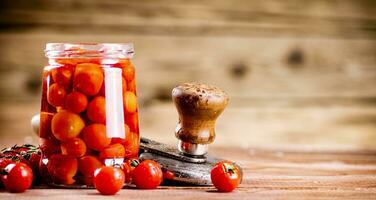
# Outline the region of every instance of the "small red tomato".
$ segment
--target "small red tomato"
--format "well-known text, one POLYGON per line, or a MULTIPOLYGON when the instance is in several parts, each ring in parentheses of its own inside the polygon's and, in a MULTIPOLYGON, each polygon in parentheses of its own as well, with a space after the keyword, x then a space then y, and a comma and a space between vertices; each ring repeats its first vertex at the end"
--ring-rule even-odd
POLYGON ((82 93, 78 92, 71 92, 66 98, 66 106, 67 110, 68 110, 75 113, 79 113, 83 112, 86 108, 88 104, 88 100, 86 96, 82 93))
POLYGON ((228 161, 223 161, 216 164, 211 171, 211 179, 213 184, 217 189, 220 192, 230 192, 232 191, 240 184, 241 180, 241 173, 239 169, 235 164, 228 161))
POLYGON ((97 94, 100 90, 102 86, 104 79, 103 73, 100 65, 95 64, 91 63, 83 63, 76 65, 76 66, 74 74, 73 83, 75 89, 77 89, 87 95, 88 95, 92 96, 97 94))
POLYGON ((7 158, 3 157, 1 158, 0 159, 0 170, 4 169, 7 165, 13 162, 14 161, 10 158, 7 158))
POLYGON ((114 144, 110 145, 102 150, 99 155, 99 157, 101 160, 117 158, 124 158, 125 154, 125 149, 123 145, 118 143, 116 144, 114 144))
POLYGON ((67 155, 75 157, 80 157, 86 154, 86 145, 82 139, 78 138, 73 138, 61 143, 61 151, 63 155, 67 155))
POLYGON ((154 189, 158 187, 161 184, 163 180, 163 174, 161 169, 159 165, 155 161, 149 160, 144 160, 134 169, 132 178, 133 182, 138 188, 145 189, 154 189))
POLYGON ((51 71, 52 79, 57 83, 60 85, 66 86, 70 85, 73 73, 73 69, 72 66, 67 65, 65 66, 59 67, 54 69, 51 71))
POLYGON ((80 158, 78 162, 78 169, 84 176, 89 177, 93 177, 94 175, 95 170, 103 166, 102 162, 99 161, 96 156, 87 155, 80 158))
POLYGON ((107 137, 106 132, 106 126, 102 124, 90 124, 92 125, 87 126, 82 130, 83 138, 87 146, 88 147, 94 150, 99 151, 100 151, 109 145, 110 145, 111 141, 111 139, 107 137))
POLYGON ((169 180, 173 180, 175 176, 173 172, 168 170, 164 170, 166 171, 163 171, 163 179, 169 180))
POLYGON ((18 193, 23 192, 28 189, 31 185, 33 180, 33 173, 30 167, 27 165, 23 163, 10 163, 5 167, 4 172, 6 174, 1 177, 3 183, 6 189, 11 192, 18 193))
POLYGON ((106 113, 105 106, 106 108, 105 98, 101 96, 97 96, 90 102, 87 108, 87 115, 90 120, 97 123, 105 123, 106 121, 106 113))
POLYGON ((48 103, 56 107, 60 106, 64 106, 64 104, 67 93, 66 88, 65 90, 64 86, 58 85, 57 83, 53 83, 55 84, 50 85, 48 89, 47 98, 48 103))
POLYGON ((56 183, 66 184, 69 185, 74 183, 76 181, 72 178, 76 175, 78 168, 78 162, 76 158, 70 156, 57 154, 55 154, 51 156, 47 165, 48 172, 52 177, 53 181, 56 183))
POLYGON ((113 167, 105 166, 103 166, 95 171, 94 176, 94 180, 93 180, 95 188, 102 194, 105 195, 113 195, 117 193, 123 186, 124 185, 125 177, 124 173, 121 169, 113 167))
POLYGON ((85 125, 85 123, 81 117, 77 114, 65 110, 61 110, 61 111, 55 114, 52 119, 51 124, 51 129, 54 136, 61 141, 66 141, 72 138, 74 138, 78 136, 85 125))
POLYGON ((48 139, 50 140, 45 139, 41 139, 40 142, 41 143, 40 147, 39 147, 43 155, 48 157, 54 154, 59 154, 61 151, 60 144, 59 140, 55 139, 48 139))

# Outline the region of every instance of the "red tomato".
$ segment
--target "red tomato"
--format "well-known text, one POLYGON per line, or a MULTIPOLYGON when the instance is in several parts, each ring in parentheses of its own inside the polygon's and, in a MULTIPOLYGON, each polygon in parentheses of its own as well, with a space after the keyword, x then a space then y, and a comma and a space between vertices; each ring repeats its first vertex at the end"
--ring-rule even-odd
POLYGON ((106 126, 102 124, 93 124, 84 128, 82 132, 84 141, 88 147, 94 150, 100 151, 109 145, 110 145, 111 141, 111 139, 109 138, 107 138, 106 131, 106 126))
POLYGON ((132 178, 133 182, 138 188, 145 189, 154 189, 158 187, 161 184, 163 180, 163 174, 161 169, 159 165, 155 161, 149 160, 144 160, 134 169, 132 178))
POLYGON ((1 177, 3 183, 6 189, 11 192, 18 193, 23 192, 28 189, 31 185, 33 180, 33 173, 30 167, 27 165, 23 163, 10 163, 5 167, 4 172, 6 174, 1 177))
POLYGON ((105 106, 106 108, 105 98, 102 96, 97 96, 99 97, 95 97, 89 104, 87 110, 87 115, 90 120, 97 123, 105 123, 106 121, 106 113, 105 106))
POLYGON ((78 115, 74 113, 65 110, 61 110, 61 111, 55 114, 52 119, 51 126, 53 135, 58 139, 62 141, 65 141, 69 139, 77 137, 80 133, 83 128, 84 128, 85 124, 81 117, 78 115))
POLYGON ((66 86, 70 85, 73 73, 73 69, 72 66, 67 65, 65 66, 59 67, 51 70, 52 80, 53 78, 54 82, 59 84, 60 85, 66 86))
POLYGON ((99 157, 100 159, 105 160, 103 159, 114 158, 124 158, 125 154, 125 149, 123 145, 121 144, 113 144, 105 148, 100 152, 99 157))
POLYGON ((48 157, 54 154, 57 154, 61 152, 60 143, 57 139, 43 139, 39 140, 41 141, 40 149, 43 155, 48 157))
POLYGON ((173 180, 175 176, 173 172, 168 170, 164 170, 166 171, 163 171, 163 179, 169 180, 173 180))
POLYGON ((123 186, 124 185, 125 177, 124 173, 121 169, 113 167, 105 166, 103 166, 95 171, 94 176, 94 180, 93 180, 95 188, 102 194, 105 195, 113 195, 117 193, 123 186))
POLYGON ((52 177, 53 181, 56 183, 66 184, 69 185, 74 183, 76 181, 72 178, 76 175, 78 168, 78 163, 76 158, 70 156, 58 154, 53 154, 49 159, 49 161, 47 165, 48 172, 52 177))
POLYGON ((216 187, 218 191, 223 192, 230 192, 232 191, 240 184, 241 180, 241 173, 238 167, 234 164, 228 161, 223 161, 216 164, 211 171, 211 179, 214 186, 216 187))
POLYGON ((60 106, 64 106, 65 100, 67 93, 67 92, 64 86, 58 85, 57 83, 53 83, 55 84, 50 85, 48 89, 47 98, 48 103, 56 107, 60 106))
POLYGON ((88 95, 92 96, 98 94, 102 86, 104 78, 100 65, 95 64, 91 63, 84 63, 76 65, 76 66, 74 74, 74 78, 73 82, 74 88, 75 88, 87 95, 88 95))
POLYGON ((83 112, 86 108, 88 104, 88 100, 86 96, 82 93, 78 92, 72 92, 66 97, 66 101, 65 105, 67 109, 68 110, 75 113, 79 113, 83 112))
POLYGON ((80 157, 86 154, 86 145, 82 139, 78 138, 73 138, 66 141, 67 142, 62 142, 61 145, 61 151, 63 155, 67 155, 75 157, 80 157))
POLYGON ((99 161, 96 156, 86 155, 88 156, 84 156, 79 159, 79 171, 85 176, 89 177, 93 177, 94 175, 95 170, 103 166, 102 162, 99 161))
POLYGON ((0 170, 4 169, 7 165, 13 162, 12 158, 7 158, 4 157, 0 158, 0 170))

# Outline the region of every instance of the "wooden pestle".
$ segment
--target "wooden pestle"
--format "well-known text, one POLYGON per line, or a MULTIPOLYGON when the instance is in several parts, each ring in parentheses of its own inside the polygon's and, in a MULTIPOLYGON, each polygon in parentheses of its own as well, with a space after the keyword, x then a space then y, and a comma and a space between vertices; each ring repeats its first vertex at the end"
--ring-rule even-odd
POLYGON ((207 153, 207 145, 213 142, 215 138, 215 123, 217 118, 222 112, 228 103, 229 99, 227 94, 222 90, 220 88, 199 83, 184 83, 179 85, 172 90, 172 98, 179 114, 179 120, 175 132, 176 137, 179 139, 178 149, 184 153, 192 155, 203 155, 207 153))

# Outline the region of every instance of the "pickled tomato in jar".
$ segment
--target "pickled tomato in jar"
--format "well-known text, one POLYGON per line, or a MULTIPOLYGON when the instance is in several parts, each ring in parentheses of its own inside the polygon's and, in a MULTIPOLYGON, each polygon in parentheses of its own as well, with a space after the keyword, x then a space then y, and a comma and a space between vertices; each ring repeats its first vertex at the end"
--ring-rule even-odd
POLYGON ((45 53, 49 63, 44 67, 43 76, 39 135, 42 141, 41 146, 43 154, 42 164, 43 176, 49 183, 65 185, 77 184, 82 185, 91 185, 95 169, 105 165, 121 164, 138 157, 140 139, 138 121, 138 110, 135 75, 135 68, 131 61, 134 53, 133 44, 129 43, 122 44, 108 43, 47 43, 45 53))

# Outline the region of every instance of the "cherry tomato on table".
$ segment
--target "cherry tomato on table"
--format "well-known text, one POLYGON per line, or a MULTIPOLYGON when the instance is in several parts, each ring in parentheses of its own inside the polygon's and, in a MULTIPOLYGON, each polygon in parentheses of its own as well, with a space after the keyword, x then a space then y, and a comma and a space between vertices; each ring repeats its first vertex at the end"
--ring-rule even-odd
POLYGON ((121 169, 113 167, 105 166, 103 166, 95 171, 94 176, 94 185, 95 187, 101 194, 106 195, 113 195, 117 193, 123 186, 124 185, 125 177, 124 173, 121 169))
POLYGON ((30 167, 27 165, 23 163, 9 163, 5 168, 3 172, 4 175, 2 175, 1 179, 6 189, 11 192, 18 193, 23 192, 28 189, 31 185, 33 180, 33 173, 30 167))
POLYGON ((155 161, 149 160, 144 160, 134 169, 132 179, 133 183, 139 188, 144 189, 154 189, 156 188, 162 183, 163 179, 163 174, 161 169, 159 165, 155 161))
POLYGON ((211 171, 211 179, 213 184, 217 189, 220 192, 230 192, 232 191, 240 184, 241 180, 241 173, 239 169, 235 164, 228 161, 223 161, 216 164, 211 171))

